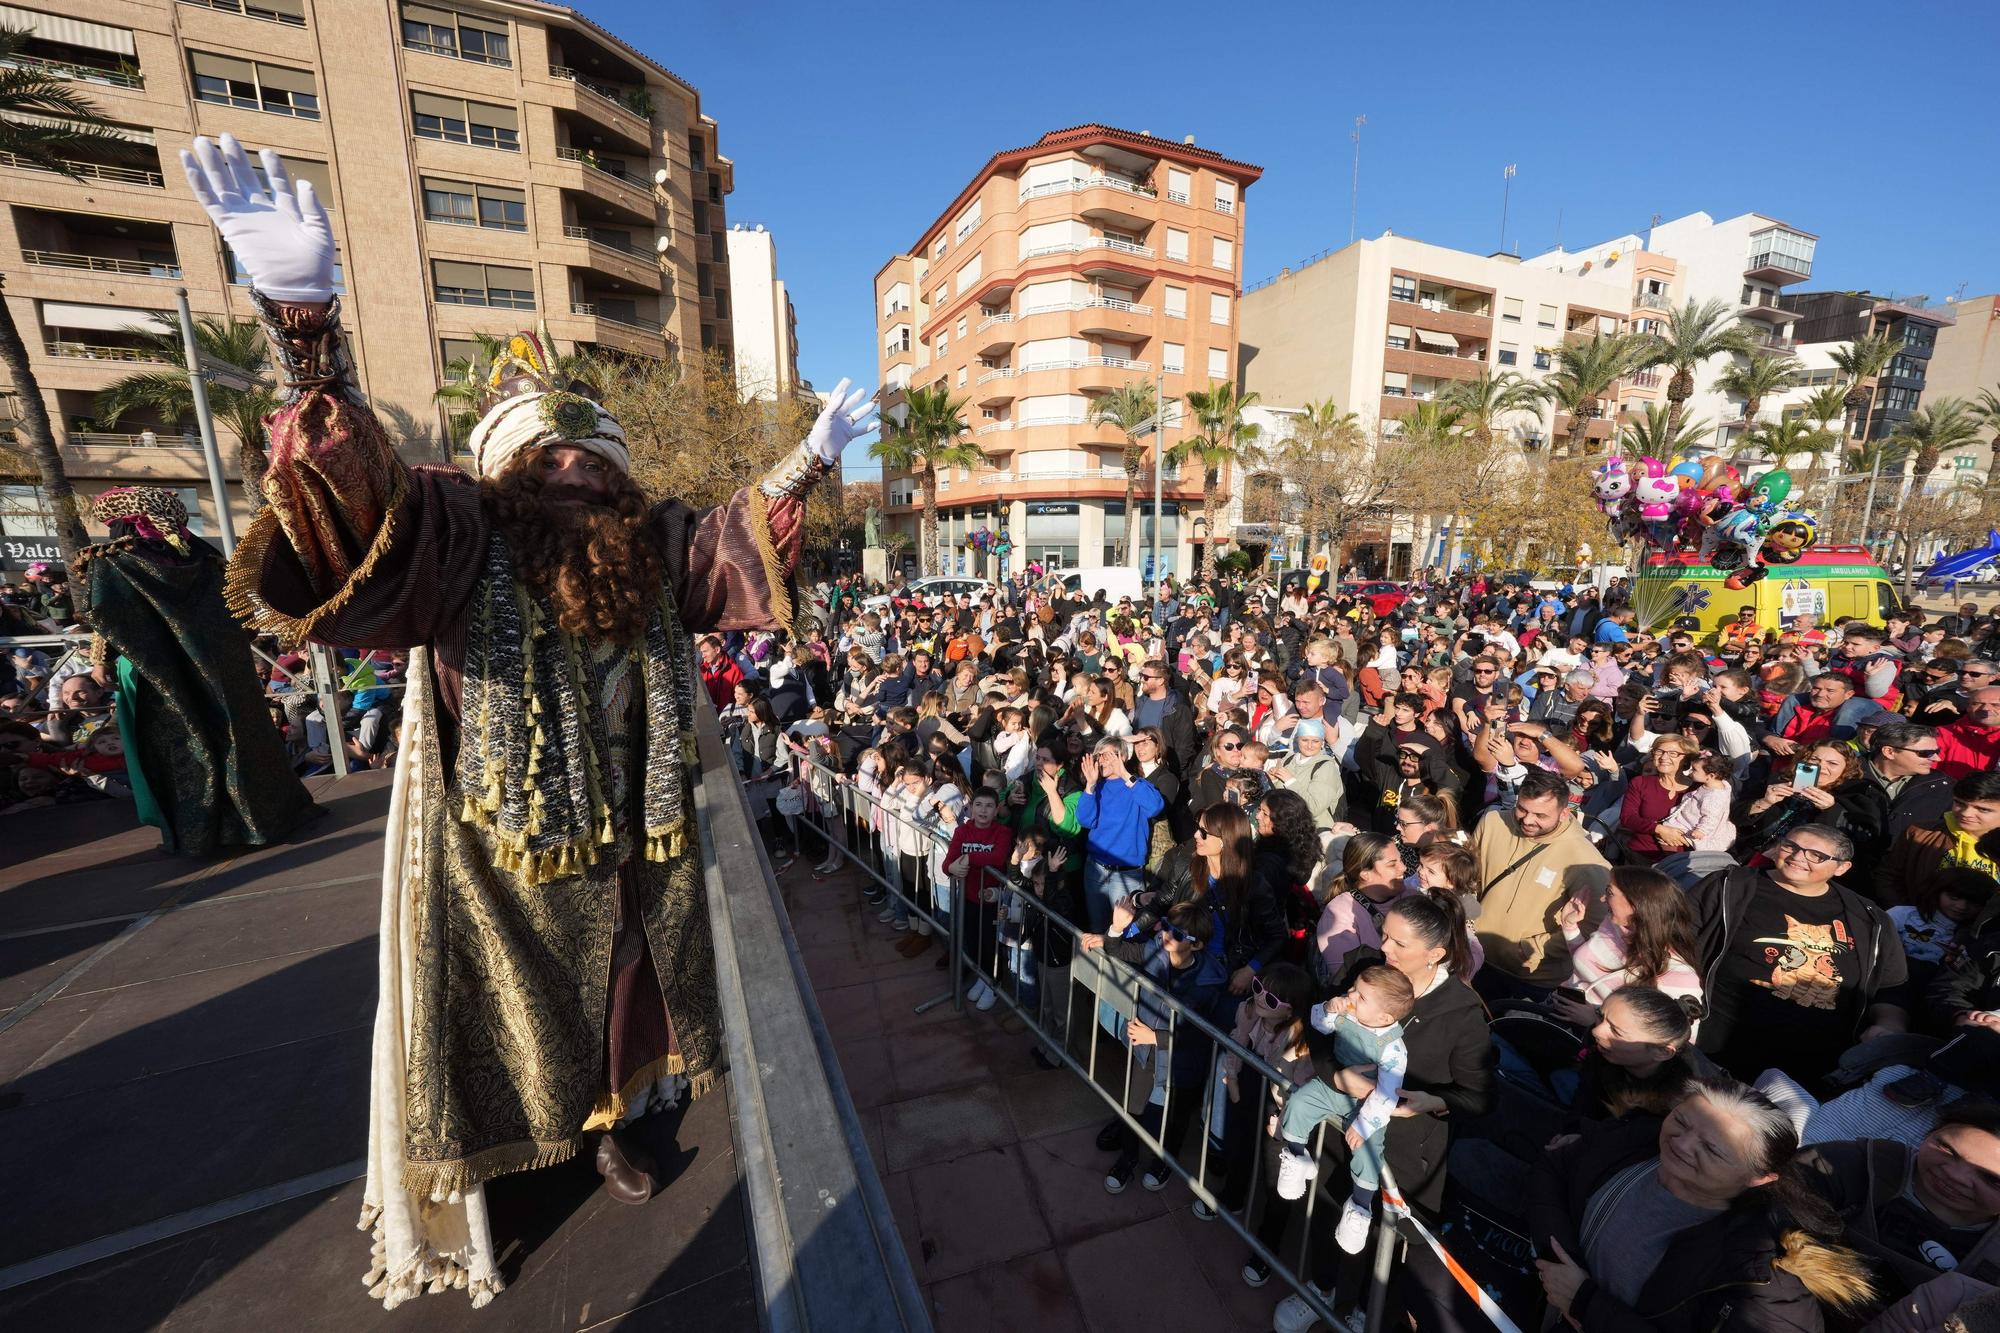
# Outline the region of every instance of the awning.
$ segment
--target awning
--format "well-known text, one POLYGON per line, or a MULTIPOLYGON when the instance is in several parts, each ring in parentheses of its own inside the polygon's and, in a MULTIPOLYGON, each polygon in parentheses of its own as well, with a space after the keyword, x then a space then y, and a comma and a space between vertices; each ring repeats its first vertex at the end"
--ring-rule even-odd
POLYGON ((1460 344, 1453 335, 1421 329, 1415 331, 1417 340, 1423 344, 1454 352, 1458 350, 1460 344))
POLYGON ((168 312, 116 307, 72 304, 47 301, 42 303, 42 317, 45 327, 120 333, 159 333, 164 330, 158 320, 168 312))
POLYGON ((0 26, 29 30, 39 39, 129 56, 137 55, 133 35, 128 29, 92 23, 8 5, 0 4, 0 26))
MULTIPOLYGON (((72 129, 77 127, 78 122, 62 118, 9 110, 8 120, 53 129, 72 129)), ((156 144, 152 131, 104 123, 101 128, 104 132, 127 141, 148 146, 156 144)))

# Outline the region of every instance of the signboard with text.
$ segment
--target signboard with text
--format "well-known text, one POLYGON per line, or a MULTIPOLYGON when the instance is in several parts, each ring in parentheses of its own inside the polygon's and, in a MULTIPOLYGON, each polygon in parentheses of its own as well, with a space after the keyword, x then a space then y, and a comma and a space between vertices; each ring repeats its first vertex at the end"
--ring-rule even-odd
POLYGON ((59 563, 61 556, 59 544, 54 537, 0 535, 0 571, 23 571, 33 564, 42 562, 59 563))

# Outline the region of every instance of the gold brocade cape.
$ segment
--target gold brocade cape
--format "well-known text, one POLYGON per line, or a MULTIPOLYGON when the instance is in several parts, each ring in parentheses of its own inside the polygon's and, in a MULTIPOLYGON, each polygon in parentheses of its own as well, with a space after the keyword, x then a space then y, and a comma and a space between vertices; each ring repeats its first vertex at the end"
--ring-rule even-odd
MULTIPOLYGON (((688 836, 693 655, 665 594, 642 643, 606 655, 559 631, 549 610, 502 565, 492 568, 469 626, 458 762, 447 772, 440 745, 429 650, 417 649, 408 672, 419 752, 397 780, 410 784, 404 887, 415 945, 409 962, 403 1187, 418 1198, 443 1198, 506 1172, 553 1164, 575 1153, 582 1131, 615 1122, 627 1100, 664 1075, 682 1074, 699 1097, 718 1074, 719 1005, 698 840, 688 836), (623 876, 629 881, 674 1035, 674 1049, 614 1089, 607 1084, 608 995, 623 876), (608 678, 615 669, 643 693, 630 716, 644 720, 628 741, 607 727, 608 678)), ((505 562, 504 546, 494 538, 492 560, 505 562)))

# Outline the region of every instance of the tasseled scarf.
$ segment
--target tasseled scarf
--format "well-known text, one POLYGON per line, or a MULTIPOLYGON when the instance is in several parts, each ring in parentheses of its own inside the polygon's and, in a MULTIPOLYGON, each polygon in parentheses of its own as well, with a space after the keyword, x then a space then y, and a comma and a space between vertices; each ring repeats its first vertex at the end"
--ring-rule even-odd
MULTIPOLYGON (((582 644, 560 630, 549 602, 517 580, 508 547, 496 534, 489 546, 483 598, 469 625, 464 661, 461 741, 455 768, 464 819, 492 831, 498 864, 532 884, 580 873, 617 841, 617 821, 609 800, 610 739, 607 720, 596 705, 582 644)), ((635 654, 643 685, 646 714, 639 851, 649 860, 664 861, 682 852, 691 807, 686 766, 692 738, 694 667, 687 642, 679 630, 670 592, 663 587, 635 654)))

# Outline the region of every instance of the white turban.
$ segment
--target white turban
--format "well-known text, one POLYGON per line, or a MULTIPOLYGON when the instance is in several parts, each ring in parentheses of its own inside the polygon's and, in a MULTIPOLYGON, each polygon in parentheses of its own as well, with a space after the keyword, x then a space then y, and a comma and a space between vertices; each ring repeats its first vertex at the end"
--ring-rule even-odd
POLYGON ((630 460, 625 433, 615 419, 600 405, 579 394, 559 391, 523 393, 507 398, 490 409, 472 431, 469 442, 475 475, 484 478, 497 475, 522 450, 545 445, 567 445, 594 453, 624 472, 629 472, 630 460))

